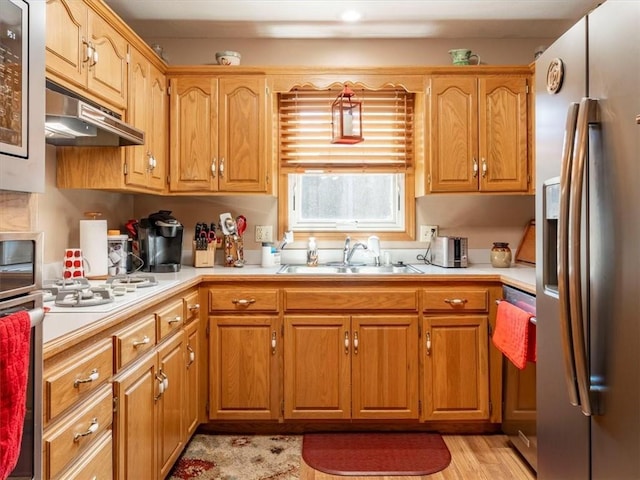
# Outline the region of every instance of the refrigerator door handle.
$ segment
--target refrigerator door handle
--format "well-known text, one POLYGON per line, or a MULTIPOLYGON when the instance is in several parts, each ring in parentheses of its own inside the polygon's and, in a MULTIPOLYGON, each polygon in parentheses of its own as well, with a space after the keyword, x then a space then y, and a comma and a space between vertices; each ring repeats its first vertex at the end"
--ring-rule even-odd
POLYGON ((568 265, 569 261, 568 242, 571 171, 579 106, 579 103, 571 103, 568 108, 566 122, 561 166, 558 234, 558 290, 562 349, 565 373, 565 379, 570 403, 575 406, 579 406, 579 398, 576 380, 576 371, 572 339, 571 318, 569 304, 569 284, 568 265))
POLYGON ((583 190, 588 146, 589 124, 597 121, 597 101, 589 98, 583 98, 581 102, 578 115, 576 148, 572 165, 569 222, 568 250, 569 256, 569 302, 574 355, 576 370, 576 377, 581 409, 584 415, 591 416, 592 412, 590 393, 590 380, 586 348, 586 341, 583 317, 583 304, 581 255, 582 245, 581 241, 583 190))

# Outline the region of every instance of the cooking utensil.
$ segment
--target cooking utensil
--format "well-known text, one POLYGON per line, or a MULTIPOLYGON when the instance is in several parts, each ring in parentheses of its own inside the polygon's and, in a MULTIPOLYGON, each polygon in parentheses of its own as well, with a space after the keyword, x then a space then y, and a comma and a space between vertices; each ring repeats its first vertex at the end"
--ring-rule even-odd
POLYGON ((247 225, 246 217, 242 216, 244 215, 239 215, 236 219, 236 223, 237 231, 238 235, 242 236, 245 231, 246 231, 247 225))

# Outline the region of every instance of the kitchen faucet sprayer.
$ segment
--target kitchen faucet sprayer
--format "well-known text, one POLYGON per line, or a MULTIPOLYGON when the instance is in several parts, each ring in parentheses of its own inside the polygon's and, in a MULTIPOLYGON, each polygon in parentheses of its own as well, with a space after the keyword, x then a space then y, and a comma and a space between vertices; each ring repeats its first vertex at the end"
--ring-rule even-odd
POLYGON ((292 230, 290 230, 285 232, 282 240, 277 249, 280 250, 284 249, 284 247, 288 244, 293 243, 294 239, 294 234, 292 230))

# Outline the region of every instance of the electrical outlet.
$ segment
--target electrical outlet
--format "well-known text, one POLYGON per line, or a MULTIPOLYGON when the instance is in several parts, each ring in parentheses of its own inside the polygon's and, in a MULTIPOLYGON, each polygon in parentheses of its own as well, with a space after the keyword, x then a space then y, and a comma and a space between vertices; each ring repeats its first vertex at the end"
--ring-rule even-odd
POLYGON ((273 242, 273 227, 270 225, 267 226, 263 225, 256 225, 255 228, 255 241, 259 243, 266 242, 273 242))
POLYGON ((419 242, 429 242, 433 238, 438 237, 438 225, 420 225, 419 238, 419 242))

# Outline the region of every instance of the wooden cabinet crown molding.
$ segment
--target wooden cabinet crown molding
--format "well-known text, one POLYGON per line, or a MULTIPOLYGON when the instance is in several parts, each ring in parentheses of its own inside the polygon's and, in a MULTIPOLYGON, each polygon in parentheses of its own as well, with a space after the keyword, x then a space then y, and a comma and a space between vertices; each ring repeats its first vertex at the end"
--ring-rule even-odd
POLYGON ((258 66, 182 65, 176 65, 167 67, 167 76, 216 76, 223 77, 227 75, 241 76, 246 75, 265 75, 270 79, 272 92, 284 92, 296 87, 309 87, 324 89, 347 83, 371 89, 378 89, 391 86, 402 87, 408 91, 423 92, 425 76, 434 75, 494 75, 498 76, 507 74, 516 75, 533 75, 533 67, 529 65, 481 66, 458 67, 448 66, 405 66, 395 67, 391 66, 375 67, 300 66, 296 67, 258 66))

